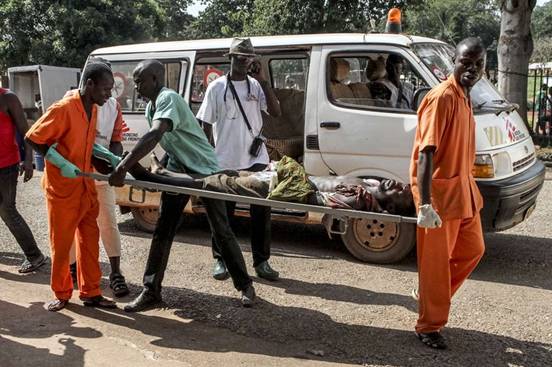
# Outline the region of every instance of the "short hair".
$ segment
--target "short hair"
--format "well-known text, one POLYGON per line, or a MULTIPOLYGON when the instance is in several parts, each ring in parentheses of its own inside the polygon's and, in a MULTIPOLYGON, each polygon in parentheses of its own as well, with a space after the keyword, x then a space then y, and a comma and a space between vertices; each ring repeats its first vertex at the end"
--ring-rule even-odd
POLYGON ((102 62, 96 62, 94 61, 87 64, 84 69, 82 75, 82 79, 85 84, 88 79, 90 79, 96 83, 97 83, 105 77, 106 75, 112 78, 113 76, 111 68, 106 64, 102 62))
POLYGON ((456 46, 455 56, 457 56, 461 53, 463 48, 467 48, 480 53, 486 53, 486 49, 483 43, 479 37, 469 37, 465 39, 464 39, 458 43, 457 48, 456 46))
POLYGON ((96 63, 97 62, 106 64, 110 69, 111 67, 111 62, 108 60, 104 58, 97 56, 91 56, 89 60, 92 62, 96 63))
POLYGON ((165 77, 165 68, 163 64, 159 61, 155 59, 148 59, 140 62, 135 68, 134 73, 138 72, 141 73, 145 73, 153 75, 160 81, 163 82, 165 77))

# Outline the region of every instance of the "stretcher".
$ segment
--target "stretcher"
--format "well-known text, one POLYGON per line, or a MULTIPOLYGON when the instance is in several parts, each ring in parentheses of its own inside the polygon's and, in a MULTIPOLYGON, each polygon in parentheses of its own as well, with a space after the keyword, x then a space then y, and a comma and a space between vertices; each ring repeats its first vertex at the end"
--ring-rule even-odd
MULTIPOLYGON (((265 206, 276 208, 287 209, 309 212, 315 212, 324 214, 328 216, 328 221, 333 224, 327 227, 328 232, 336 234, 341 234, 345 233, 349 219, 374 219, 380 221, 398 223, 416 223, 417 218, 390 214, 362 211, 347 209, 339 209, 316 205, 279 201, 275 200, 251 197, 192 188, 171 185, 133 179, 128 176, 124 181, 125 184, 148 191, 161 191, 179 194, 184 194, 192 196, 222 200, 245 204, 265 206), (333 225, 336 220, 337 224, 333 225)), ((108 181, 109 176, 97 173, 86 173, 82 172, 78 175, 99 181, 108 181)))

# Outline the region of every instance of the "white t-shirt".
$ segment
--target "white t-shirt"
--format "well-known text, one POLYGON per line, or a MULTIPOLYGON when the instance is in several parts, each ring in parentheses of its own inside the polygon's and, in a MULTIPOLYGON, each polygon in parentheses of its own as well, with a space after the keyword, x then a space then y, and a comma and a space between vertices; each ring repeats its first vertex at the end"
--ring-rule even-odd
POLYGON ((95 143, 103 146, 109 149, 110 144, 113 132, 117 118, 118 114, 117 101, 114 97, 110 97, 102 106, 98 106, 97 111, 96 136, 95 143))
POLYGON ((226 169, 241 170, 246 169, 256 164, 269 164, 268 152, 264 143, 258 156, 254 157, 248 153, 254 138, 261 131, 263 123, 260 111, 267 111, 266 97, 259 82, 255 78, 248 77, 250 88, 250 94, 248 95, 247 81, 232 81, 253 132, 249 131, 230 88, 226 89, 227 81, 227 76, 222 76, 209 84, 205 94, 203 102, 196 116, 200 120, 213 125, 213 134, 215 145, 215 152, 221 168, 226 169), (226 101, 224 101, 225 89, 226 91, 226 101))

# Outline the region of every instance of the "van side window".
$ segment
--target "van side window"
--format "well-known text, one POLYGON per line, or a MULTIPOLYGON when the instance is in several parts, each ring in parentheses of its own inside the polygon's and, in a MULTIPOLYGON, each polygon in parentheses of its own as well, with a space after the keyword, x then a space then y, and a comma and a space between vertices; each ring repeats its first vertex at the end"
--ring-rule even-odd
POLYGON ((267 138, 266 145, 271 160, 280 160, 284 154, 301 162, 303 158, 304 145, 305 101, 305 90, 307 78, 308 66, 308 60, 305 56, 301 58, 271 59, 268 64, 269 68, 270 78, 274 92, 279 101, 282 114, 278 117, 273 117, 263 113, 263 135, 267 138))
POLYGON ((273 88, 284 89, 288 89, 305 90, 308 66, 308 60, 305 58, 298 58, 296 59, 272 59, 269 63, 270 73, 273 88))
POLYGON ((427 83, 418 75, 405 58, 396 53, 379 52, 352 56, 331 56, 328 60, 327 69, 328 96, 331 101, 338 105, 360 108, 380 107, 413 111, 413 98, 416 90, 423 87, 428 87, 427 83))
POLYGON ((230 63, 212 63, 206 64, 200 63, 196 63, 194 70, 191 101, 194 103, 201 103, 206 90, 209 83, 215 80, 219 77, 229 72, 230 68, 230 63))
MULTIPOLYGON (((112 96, 116 98, 124 112, 135 112, 144 111, 147 102, 136 95, 135 87, 133 79, 133 71, 140 60, 135 61, 115 62, 111 63, 114 79, 114 86, 112 90, 112 96)), ((165 67, 165 85, 169 88, 178 91, 181 68, 181 61, 169 61, 164 63, 165 67)))

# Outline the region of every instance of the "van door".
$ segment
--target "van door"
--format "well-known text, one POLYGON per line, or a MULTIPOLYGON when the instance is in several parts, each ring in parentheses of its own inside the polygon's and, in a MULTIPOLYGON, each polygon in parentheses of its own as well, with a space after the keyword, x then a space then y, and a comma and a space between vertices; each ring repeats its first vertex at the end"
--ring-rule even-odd
POLYGON ((317 85, 318 115, 317 123, 318 139, 321 156, 330 174, 385 177, 408 183, 408 170, 417 119, 413 104, 415 95, 425 88, 429 87, 423 69, 411 61, 413 57, 408 49, 390 45, 330 45, 322 47, 317 85))
MULTIPOLYGON (((189 95, 191 73, 196 51, 189 52, 167 53, 153 54, 147 53, 136 55, 100 55, 111 62, 114 78, 114 87, 112 91, 112 96, 115 97, 121 106, 124 119, 130 130, 124 134, 123 145, 125 151, 132 150, 137 141, 149 130, 144 114, 147 101, 139 97, 136 93, 132 74, 134 69, 139 62, 146 59, 156 59, 162 62, 165 67, 165 86, 176 91, 187 100, 189 95)), ((160 157, 163 153, 162 149, 158 146, 155 150, 156 154, 160 157)), ((141 163, 149 166, 149 158, 144 158, 141 163)))

